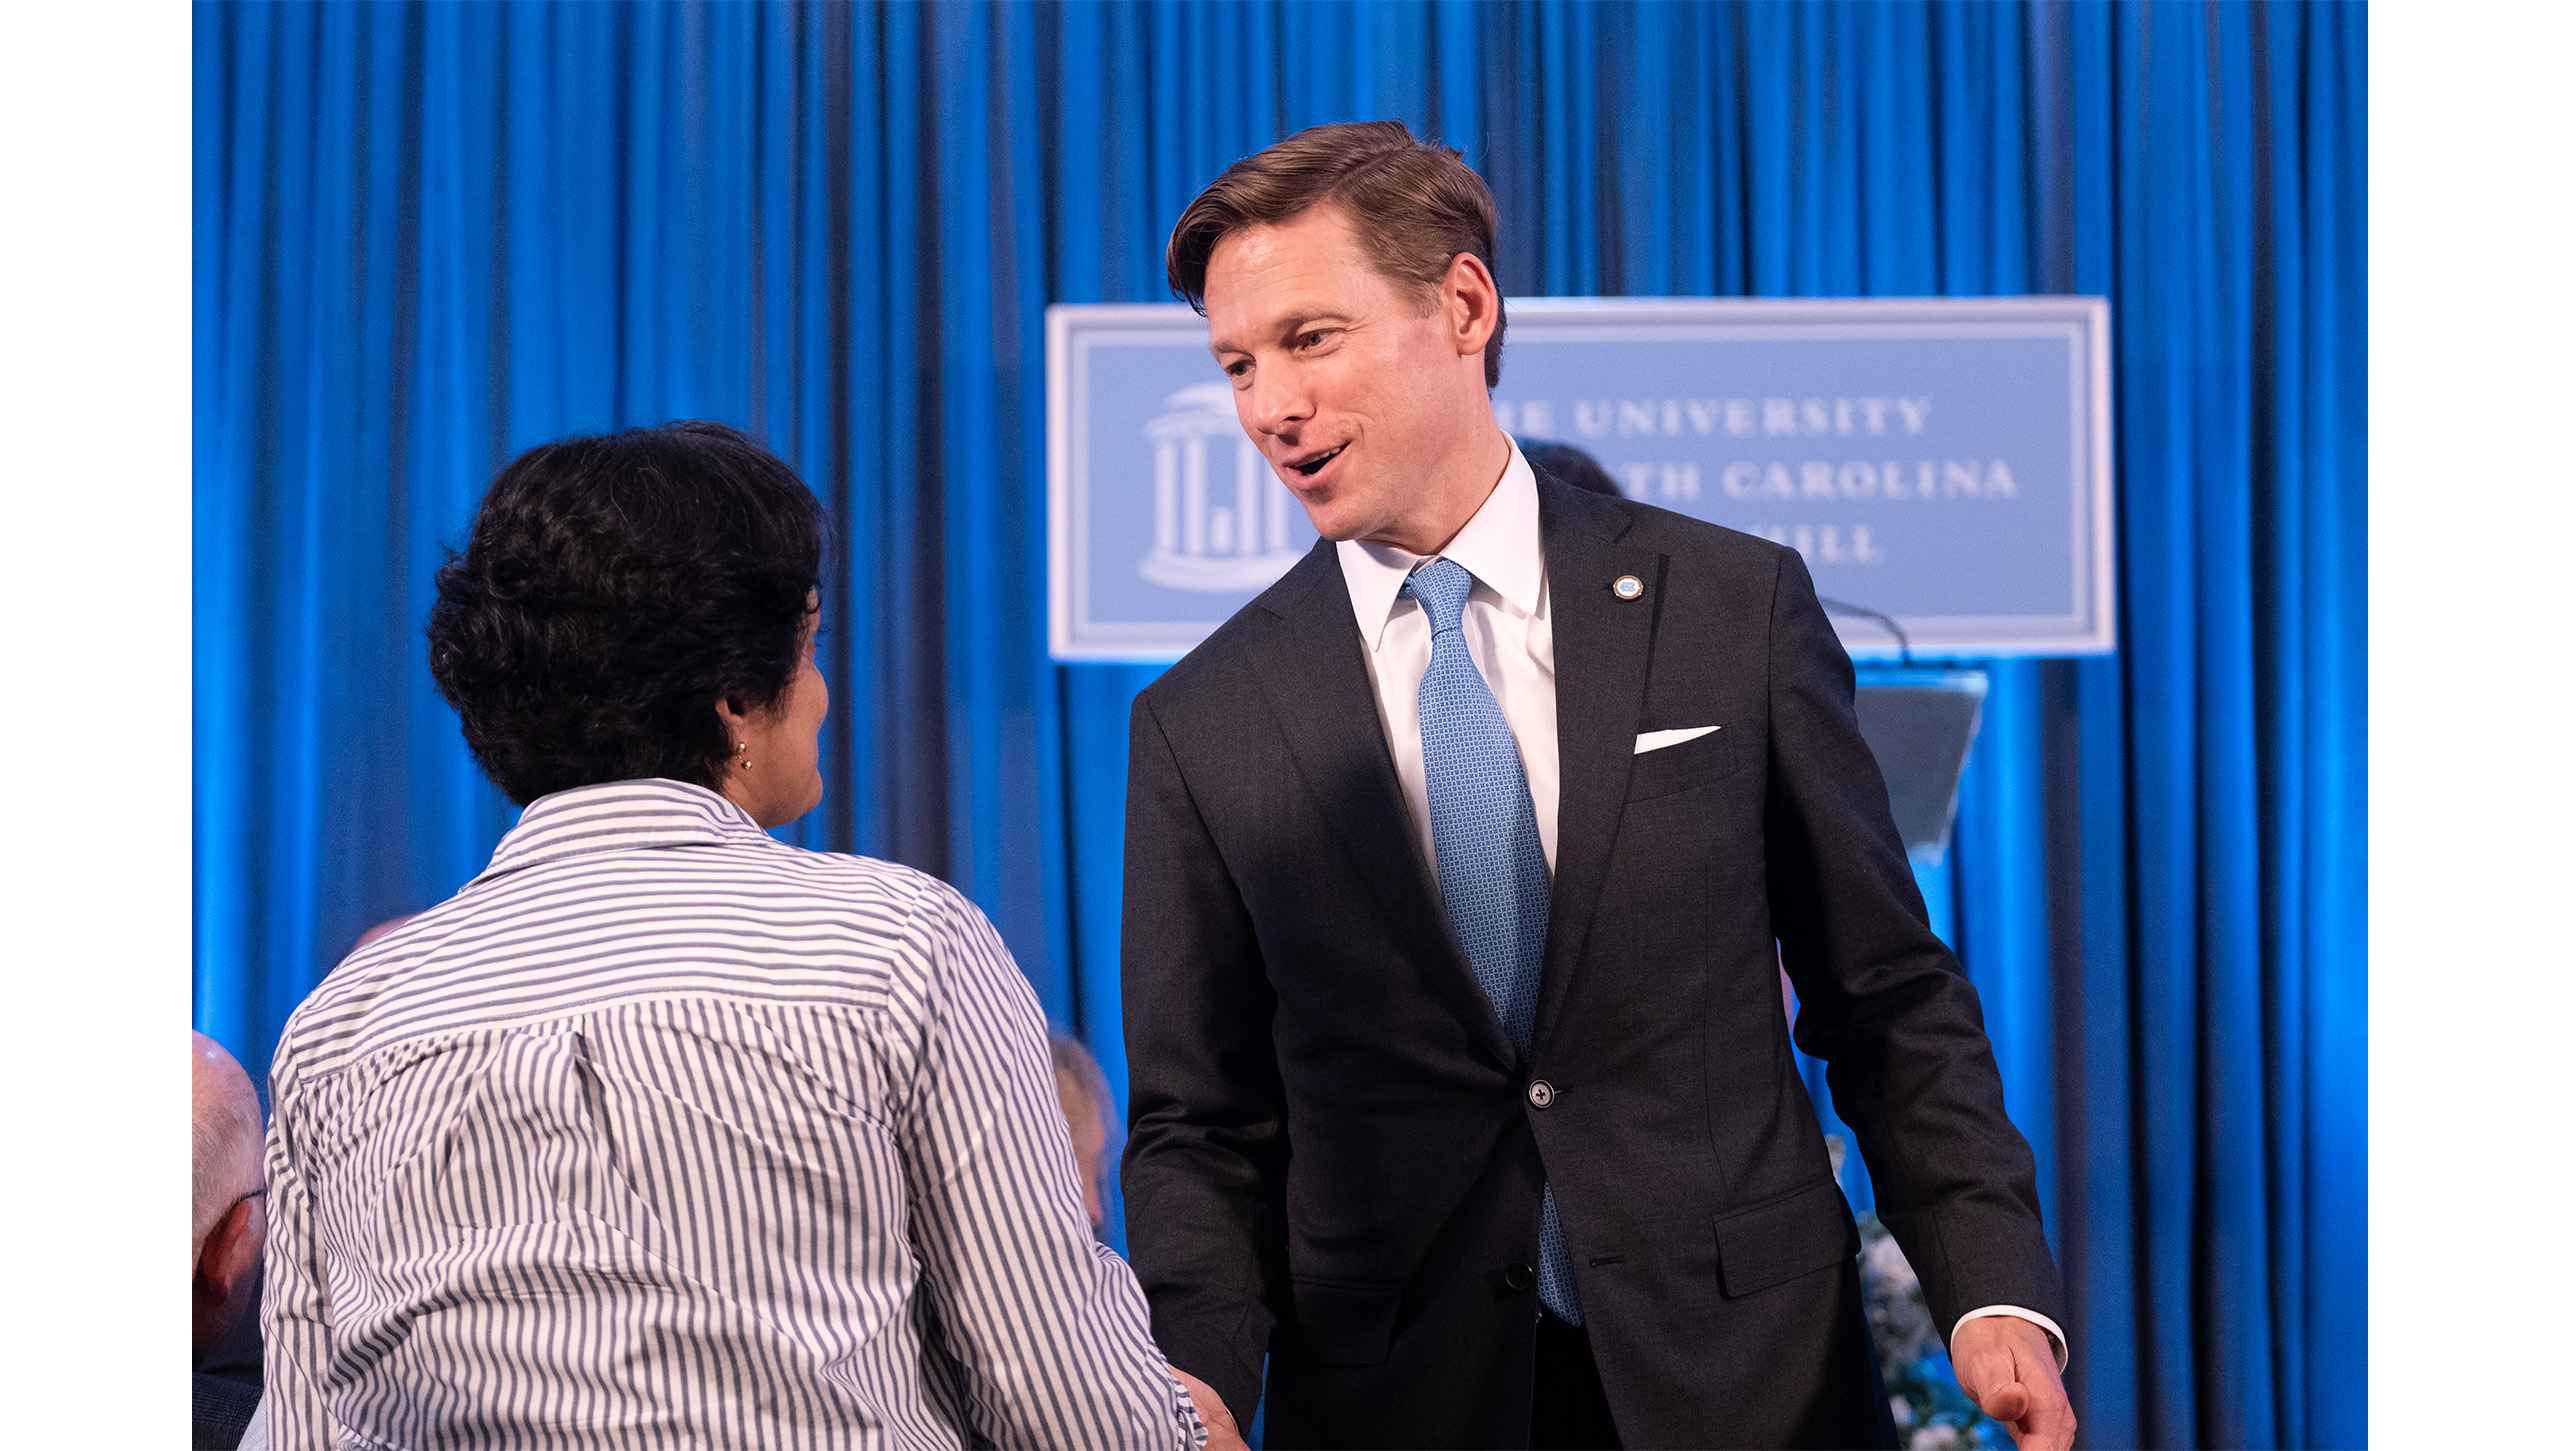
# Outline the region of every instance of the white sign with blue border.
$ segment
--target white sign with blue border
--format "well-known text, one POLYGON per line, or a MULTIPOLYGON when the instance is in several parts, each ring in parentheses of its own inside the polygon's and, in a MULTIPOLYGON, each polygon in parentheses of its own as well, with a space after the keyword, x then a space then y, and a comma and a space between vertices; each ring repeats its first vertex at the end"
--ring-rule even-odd
MULTIPOLYGON (((2115 648, 2108 316, 2103 298, 2024 297, 1951 299, 1511 299, 1495 413, 1506 432, 1570 443, 1597 458, 1629 497, 1789 544, 1804 555, 1845 646, 1868 657, 1898 650, 1886 627, 1839 605, 1891 616, 1920 654, 1969 657, 2103 654, 2115 648)), ((1159 661, 1177 658, 1292 565, 1316 539, 1305 515, 1238 424, 1229 385, 1207 350, 1207 323, 1182 305, 1053 305, 1048 317, 1051 654, 1060 660, 1159 661)))

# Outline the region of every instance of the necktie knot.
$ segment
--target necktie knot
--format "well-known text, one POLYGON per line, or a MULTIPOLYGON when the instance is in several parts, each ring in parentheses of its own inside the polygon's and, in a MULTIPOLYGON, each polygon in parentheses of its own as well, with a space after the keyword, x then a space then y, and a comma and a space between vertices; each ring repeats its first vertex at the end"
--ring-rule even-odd
POLYGON ((1421 605, 1435 637, 1461 627, 1463 610, 1474 580, 1471 573, 1450 559, 1440 558, 1409 575, 1401 591, 1421 605))

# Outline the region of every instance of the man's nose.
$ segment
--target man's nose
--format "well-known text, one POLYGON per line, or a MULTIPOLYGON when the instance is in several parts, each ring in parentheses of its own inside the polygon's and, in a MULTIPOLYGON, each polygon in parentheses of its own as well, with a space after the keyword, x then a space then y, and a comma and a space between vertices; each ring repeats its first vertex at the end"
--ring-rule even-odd
POLYGON ((1250 433, 1272 435, 1290 433, 1313 417, 1313 397, 1300 370, 1285 363, 1257 368, 1252 386, 1239 398, 1241 421, 1250 433))

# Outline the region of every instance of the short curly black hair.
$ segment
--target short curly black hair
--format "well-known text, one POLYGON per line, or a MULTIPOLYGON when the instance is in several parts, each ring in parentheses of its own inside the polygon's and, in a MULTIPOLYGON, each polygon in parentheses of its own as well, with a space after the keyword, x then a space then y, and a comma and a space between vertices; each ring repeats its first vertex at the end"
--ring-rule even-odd
POLYGON ((824 517, 818 500, 789 466, 747 435, 717 422, 680 422, 552 442, 525 451, 497 474, 477 511, 466 545, 439 570, 427 634, 430 669, 482 770, 519 806, 558 791, 614 780, 661 777, 719 789, 731 748, 713 707, 724 699, 759 708, 777 701, 796 671, 823 557, 824 517))

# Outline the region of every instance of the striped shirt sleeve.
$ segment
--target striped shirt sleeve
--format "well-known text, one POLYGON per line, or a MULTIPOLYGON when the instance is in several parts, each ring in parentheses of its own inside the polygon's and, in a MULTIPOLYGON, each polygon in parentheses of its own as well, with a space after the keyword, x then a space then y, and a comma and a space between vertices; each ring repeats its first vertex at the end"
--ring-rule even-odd
POLYGON ((281 1447, 331 1445, 322 1388, 329 1351, 330 1332, 319 1265, 320 1248, 311 1194, 292 1150, 287 1100, 280 1094, 275 1101, 266 1156, 268 1239, 264 1261, 261 1318, 265 1350, 264 1409, 268 1419, 269 1445, 281 1447))
POLYGON ((976 1434, 995 1447, 1198 1448, 1206 1438, 1194 1408, 1152 1342, 1144 1296, 1126 1262, 1093 1240, 1083 1214, 1068 1134, 1057 1102, 1039 1006, 990 923, 967 900, 943 888, 910 935, 933 999, 900 1131, 927 1315, 955 1378, 959 1406, 976 1434))

